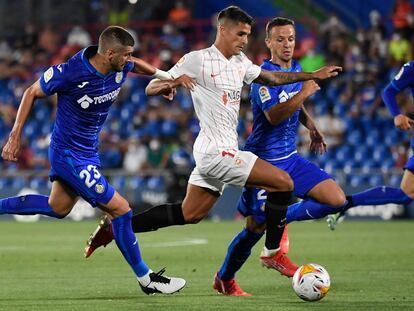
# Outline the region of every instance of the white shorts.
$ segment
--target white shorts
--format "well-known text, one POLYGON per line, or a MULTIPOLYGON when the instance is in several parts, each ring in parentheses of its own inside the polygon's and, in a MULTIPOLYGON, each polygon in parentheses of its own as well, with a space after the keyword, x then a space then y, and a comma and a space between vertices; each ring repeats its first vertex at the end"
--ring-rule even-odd
POLYGON ((222 193, 224 185, 227 184, 242 187, 244 187, 252 169, 258 157, 251 152, 232 149, 226 149, 215 155, 205 154, 194 152, 194 157, 196 162, 196 166, 192 172, 189 179, 189 183, 198 186, 210 189, 214 191, 222 193))

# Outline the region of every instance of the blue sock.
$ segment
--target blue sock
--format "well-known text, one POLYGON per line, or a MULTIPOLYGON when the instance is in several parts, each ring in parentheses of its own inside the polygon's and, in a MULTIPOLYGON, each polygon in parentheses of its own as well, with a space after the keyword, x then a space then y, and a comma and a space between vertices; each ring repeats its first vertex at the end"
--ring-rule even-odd
POLYGON ((130 211, 125 214, 112 219, 112 227, 115 241, 118 247, 122 253, 124 257, 135 273, 137 277, 142 277, 148 273, 149 269, 141 257, 137 239, 135 235, 132 230, 131 222, 132 216, 132 211, 130 211))
POLYGON ((244 228, 233 240, 230 244, 228 248, 227 254, 223 264, 220 269, 218 273, 219 278, 225 280, 229 280, 234 278, 235 274, 241 267, 250 255, 253 247, 260 239, 263 235, 263 233, 258 233, 252 232, 244 228))
POLYGON ((297 221, 313 219, 319 219, 324 217, 330 214, 334 214, 340 211, 347 206, 347 202, 345 202, 343 206, 339 207, 332 207, 332 206, 320 203, 312 199, 306 199, 302 201, 294 204, 293 204, 288 207, 286 218, 286 223, 289 223, 293 221, 297 221))
POLYGON ((401 204, 408 204, 412 202, 412 199, 405 194, 400 188, 395 188, 384 186, 380 186, 382 187, 377 187, 366 190, 366 191, 354 194, 351 197, 352 206, 371 205, 377 205, 390 203, 401 204))
POLYGON ((55 213, 48 203, 49 196, 39 195, 30 194, 28 195, 0 199, 0 215, 3 214, 31 215, 40 214, 56 218, 63 218, 64 216, 55 213))

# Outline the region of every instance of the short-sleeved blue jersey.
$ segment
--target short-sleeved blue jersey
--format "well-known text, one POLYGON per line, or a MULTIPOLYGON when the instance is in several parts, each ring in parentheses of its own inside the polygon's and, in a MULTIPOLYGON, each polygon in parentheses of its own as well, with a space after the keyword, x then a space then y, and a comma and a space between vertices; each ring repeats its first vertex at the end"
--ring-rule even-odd
MULTIPOLYGON (((414 98, 414 61, 411 61, 407 63, 403 65, 403 66, 398 73, 394 78, 390 84, 395 90, 399 92, 405 89, 410 89, 413 96, 414 98)), ((411 147, 414 152, 414 135, 412 135, 411 140, 411 147)), ((388 99, 384 98, 384 102, 388 99)))
MULTIPOLYGON (((264 113, 276 105, 287 101, 300 91, 302 87, 302 82, 272 87, 261 85, 254 82, 251 86, 251 101, 254 121, 252 132, 246 142, 244 150, 251 151, 261 158, 268 160, 272 160, 285 157, 296 151, 296 139, 300 109, 299 109, 288 119, 283 121, 276 126, 271 125, 266 118, 264 113)), ((265 60, 261 67, 266 70, 271 71, 300 72, 302 71, 300 64, 296 61, 292 61, 292 65, 290 69, 286 69, 282 68, 278 65, 273 63, 269 60, 265 60)))
POLYGON ((39 81, 42 89, 45 94, 49 95, 57 93, 58 98, 56 119, 51 141, 51 147, 62 150, 68 149, 82 156, 97 156, 99 134, 106 119, 110 107, 116 99, 125 80, 129 71, 133 69, 134 65, 132 62, 128 62, 121 72, 110 71, 107 75, 103 75, 96 70, 89 62, 89 58, 97 53, 97 46, 91 46, 82 50, 72 57, 68 62, 50 67, 41 77, 39 81))
POLYGON ((402 91, 403 89, 410 88, 411 91, 414 97, 414 61, 412 61, 403 65, 403 66, 397 75, 396 75, 391 83, 392 86, 399 91, 402 91))

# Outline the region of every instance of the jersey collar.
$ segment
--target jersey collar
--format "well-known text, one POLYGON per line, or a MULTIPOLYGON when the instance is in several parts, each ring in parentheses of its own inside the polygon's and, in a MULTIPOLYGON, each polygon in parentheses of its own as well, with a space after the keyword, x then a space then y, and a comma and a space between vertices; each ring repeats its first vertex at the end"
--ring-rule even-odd
POLYGON ((292 60, 291 67, 289 68, 284 68, 282 67, 278 64, 272 62, 271 59, 265 59, 264 62, 265 63, 271 64, 273 67, 277 66, 278 70, 284 72, 291 72, 294 68, 294 64, 295 66, 294 60, 292 60))
POLYGON ((104 75, 95 69, 95 67, 93 67, 89 61, 89 56, 93 55, 97 53, 98 46, 97 45, 94 45, 84 48, 81 54, 81 58, 83 63, 85 66, 91 73, 96 75, 100 77, 101 78, 105 78, 112 74, 113 72, 114 71, 110 71, 107 75, 104 75))

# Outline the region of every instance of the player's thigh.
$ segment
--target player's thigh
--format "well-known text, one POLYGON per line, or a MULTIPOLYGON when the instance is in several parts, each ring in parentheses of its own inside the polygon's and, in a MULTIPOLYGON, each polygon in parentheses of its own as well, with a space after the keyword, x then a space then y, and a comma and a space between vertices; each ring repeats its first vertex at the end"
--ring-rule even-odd
POLYGON ((404 193, 411 198, 414 199, 414 176, 413 172, 408 169, 407 168, 404 172, 403 177, 401 182, 401 186, 400 186, 404 193))
POLYGON ((98 204, 98 207, 102 210, 107 213, 113 218, 123 215, 129 211, 130 209, 129 204, 125 198, 120 195, 117 191, 115 191, 113 196, 108 203, 105 204, 101 203, 98 204))
POLYGON ((78 200, 79 196, 69 187, 66 184, 59 180, 55 180, 52 184, 52 187, 48 202, 54 211, 60 215, 68 215, 71 210, 78 200))
POLYGON ((315 186, 308 192, 308 196, 316 200, 321 203, 329 205, 336 207, 340 207, 345 203, 346 199, 345 195, 343 191, 336 182, 332 179, 327 179, 322 181, 315 186))
POLYGON ((206 217, 220 195, 220 193, 204 187, 202 187, 189 183, 187 187, 187 193, 182 203, 182 207, 184 218, 187 223, 196 223, 206 217))
POLYGON ((264 189, 269 192, 284 191, 293 191, 293 182, 288 173, 282 170, 259 158, 258 158, 255 163, 253 167, 247 180, 246 186, 260 188, 264 189))

